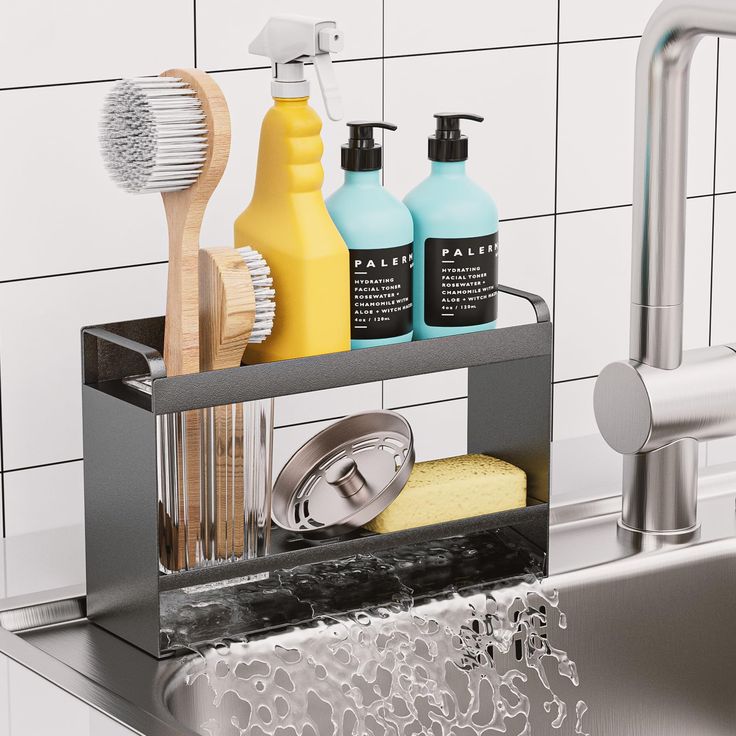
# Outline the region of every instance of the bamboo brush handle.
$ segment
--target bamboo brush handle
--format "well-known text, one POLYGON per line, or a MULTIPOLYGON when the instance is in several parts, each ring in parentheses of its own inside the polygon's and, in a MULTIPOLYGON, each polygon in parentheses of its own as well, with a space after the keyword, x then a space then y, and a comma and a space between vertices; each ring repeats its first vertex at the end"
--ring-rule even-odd
POLYGON ((199 347, 199 286, 198 275, 199 237, 206 206, 224 172, 230 150, 230 119, 226 101, 220 88, 208 74, 196 69, 171 69, 160 76, 179 77, 195 91, 205 113, 207 129, 207 151, 202 170, 196 182, 184 190, 162 193, 169 231, 169 260, 164 352, 164 358, 168 377, 198 372, 200 368, 199 347))
MULTIPOLYGON (((209 75, 197 69, 171 69, 160 75, 180 78, 195 91, 205 115, 207 131, 207 150, 202 170, 196 181, 185 190, 162 193, 169 233, 169 256, 164 348, 164 358, 168 377, 195 373, 200 370, 199 339, 199 288, 198 265, 200 232, 206 206, 222 176, 229 156, 231 131, 228 107, 221 89, 209 75)), ((201 523, 201 458, 200 447, 201 421, 200 412, 192 411, 184 414, 183 448, 179 450, 182 485, 179 492, 179 527, 174 569, 182 569, 196 559, 201 523)))

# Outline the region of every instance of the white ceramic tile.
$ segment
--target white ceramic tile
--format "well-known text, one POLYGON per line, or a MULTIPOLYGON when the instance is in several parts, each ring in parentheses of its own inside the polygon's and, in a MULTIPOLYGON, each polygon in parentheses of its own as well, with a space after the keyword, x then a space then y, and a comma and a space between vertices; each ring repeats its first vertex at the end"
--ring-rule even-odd
POLYGON ((732 39, 720 38, 719 69, 718 125, 717 152, 716 192, 736 191, 736 96, 732 93, 736 85, 736 41, 732 39))
POLYGON ((47 529, 41 532, 9 537, 5 540, 6 554, 7 597, 20 596, 71 587, 84 589, 85 575, 84 527, 80 525, 47 529))
MULTIPOLYGON (((128 0, 123 8, 113 0, 68 0, 62 3, 50 3, 44 0, 11 0, 0 5, 0 87, 31 85, 114 78, 158 73, 174 66, 192 66, 194 43, 192 6, 183 11, 181 0, 158 0, 154 4, 143 0, 128 0)), ((67 109, 59 108, 55 123, 67 113, 67 109)))
POLYGON ((0 92, 0 137, 14 144, 4 147, 3 170, 15 174, 0 177, 0 199, 3 203, 0 225, 0 281, 26 277, 164 260, 168 257, 164 209, 159 195, 133 196, 122 191, 111 182, 103 166, 97 141, 99 112, 110 84, 74 86, 0 92))
POLYGON ((343 0, 310 0, 307 8, 303 0, 268 0, 264 2, 243 2, 239 0, 200 0, 197 4, 197 63, 203 69, 236 69, 270 65, 268 59, 248 53, 248 45, 257 36, 269 17, 276 15, 307 15, 323 20, 334 20, 343 32, 345 47, 335 58, 346 59, 380 57, 382 45, 382 0, 364 0, 350 3, 343 0))
POLYGON ((562 41, 602 38, 614 38, 641 34, 649 18, 662 0, 617 0, 613 2, 591 2, 591 0, 560 0, 560 37, 562 41))
POLYGON ((595 434, 598 430, 593 411, 593 392, 595 384, 595 379, 584 379, 555 384, 553 388, 554 396, 553 441, 555 442, 571 438, 595 434))
POLYGON ((698 45, 692 60, 690 87, 688 151, 688 175, 687 192, 688 196, 713 193, 714 154, 715 148, 716 74, 717 44, 716 38, 707 38, 698 45))
MULTIPOLYGON (((551 312, 553 308, 554 255, 554 221, 552 217, 544 217, 500 223, 499 235, 500 248, 499 265, 499 282, 503 284, 537 294, 544 298, 551 312)), ((502 327, 533 322, 535 317, 532 307, 523 300, 501 294, 499 300, 499 314, 497 326, 502 327)))
MULTIPOLYGON (((638 39, 563 45, 560 49, 558 190, 558 211, 564 212, 625 204, 632 202, 635 67, 638 39)), ((712 192, 715 121, 715 39, 702 42, 694 57, 691 80, 689 153, 688 160, 688 195, 703 194, 712 192)))
POLYGON ((714 237, 713 300, 712 344, 736 343, 736 290, 734 286, 736 280, 736 195, 721 195, 716 198, 715 230, 714 237))
POLYGON ((56 736, 90 736, 88 710, 89 706, 52 683, 12 660, 9 665, 10 719, 12 736, 37 736, 41 734, 52 733, 56 736))
POLYGON ((454 370, 445 371, 384 381, 384 387, 383 406, 387 409, 411 406, 431 402, 468 397, 468 372, 466 368, 454 370))
POLYGON ((450 109, 458 109, 486 116, 483 124, 468 122, 462 128, 469 138, 468 173, 495 198, 502 219, 552 213, 554 201, 555 50, 551 46, 410 58, 389 59, 385 63, 385 118, 399 125, 399 131, 385 136, 385 183, 396 195, 403 196, 428 175, 430 166, 427 156, 427 137, 435 131, 434 113, 450 109))
POLYGON ((509 2, 505 0, 455 0, 450 14, 433 10, 432 6, 424 0, 388 0, 385 4, 385 53, 389 55, 547 43, 556 42, 557 10, 556 4, 550 0, 526 0, 522 2, 509 2))
MULTIPOLYGON (((628 358, 631 243, 631 207, 563 215, 558 220, 555 352, 555 377, 557 381, 596 375, 608 362, 628 358)), ((711 224, 710 199, 688 200, 684 346, 695 347, 706 345, 708 339, 710 232, 711 224)))
POLYGON ((6 571, 7 567, 6 562, 6 549, 5 540, 0 539, 0 599, 7 597, 7 590, 6 571))
POLYGON ((555 345, 555 381, 595 375, 610 361, 627 358, 630 291, 631 230, 631 208, 622 208, 562 216, 558 218, 555 345))
POLYGON ((710 196, 705 198, 688 200, 686 213, 687 217, 685 267, 684 320, 683 344, 685 349, 708 346, 709 338, 712 234, 713 200, 710 196))
POLYGON ((556 506, 620 494, 622 481, 622 456, 611 449, 598 433, 585 436, 553 441, 551 459, 551 480, 550 501, 552 506, 556 506))
POLYGON ((638 42, 634 40, 617 41, 560 46, 559 121, 558 185, 558 211, 568 211, 627 203, 631 201, 632 182, 634 85, 634 69, 638 42))
POLYGON ((728 438, 712 441, 702 444, 707 444, 707 465, 712 466, 736 463, 736 437, 730 437, 728 438))
POLYGON ((279 428, 275 429, 273 439, 273 461, 272 472, 274 482, 286 463, 298 449, 316 434, 333 423, 333 421, 325 421, 279 428))
POLYGON ((5 469, 11 469, 78 458, 82 455, 81 428, 81 395, 80 330, 82 326, 164 314, 166 283, 166 265, 159 265, 12 283, 0 285, 0 361, 2 367, 3 432, 5 469))
MULTIPOLYGON (((233 222, 250 202, 255 178, 261 122, 267 110, 273 103, 270 94, 270 72, 266 70, 251 70, 243 72, 220 73, 214 76, 228 100, 234 133, 228 166, 221 182, 208 208, 203 225, 201 241, 204 246, 229 245, 233 242, 233 222)), ((351 62, 337 65, 335 71, 343 92, 344 122, 335 122, 328 120, 315 80, 311 103, 323 120, 322 136, 324 144, 323 167, 325 171, 323 190, 326 197, 343 182, 343 172, 340 166, 340 151, 348 133, 345 121, 355 119, 381 119, 381 61, 364 62, 351 62)))
POLYGON ((0 653, 0 736, 11 736, 10 725, 10 704, 9 681, 9 672, 10 660, 5 656, 0 653))
POLYGON ((82 461, 6 473, 5 480, 6 534, 10 537, 61 527, 84 524, 83 474, 82 461))
POLYGON ((418 462, 467 454, 467 398, 419 406, 398 410, 411 425, 414 436, 416 460, 418 462))
POLYGON ((280 426, 335 418, 362 411, 382 409, 381 382, 369 383, 279 397, 275 398, 275 427, 280 426))

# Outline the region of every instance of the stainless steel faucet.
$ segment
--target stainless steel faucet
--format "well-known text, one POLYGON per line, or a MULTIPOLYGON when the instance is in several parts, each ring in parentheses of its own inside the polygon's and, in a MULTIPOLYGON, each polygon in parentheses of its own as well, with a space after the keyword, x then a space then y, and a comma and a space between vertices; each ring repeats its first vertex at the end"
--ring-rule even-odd
POLYGON ((655 12, 644 32, 639 49, 636 71, 635 142, 630 360, 611 364, 602 371, 596 383, 594 399, 595 412, 600 431, 610 446, 624 455, 622 524, 632 530, 659 533, 691 532, 697 525, 697 491, 698 441, 736 435, 736 345, 711 347, 682 352, 689 77, 692 54, 704 35, 736 36, 736 2, 732 0, 666 0, 655 12))

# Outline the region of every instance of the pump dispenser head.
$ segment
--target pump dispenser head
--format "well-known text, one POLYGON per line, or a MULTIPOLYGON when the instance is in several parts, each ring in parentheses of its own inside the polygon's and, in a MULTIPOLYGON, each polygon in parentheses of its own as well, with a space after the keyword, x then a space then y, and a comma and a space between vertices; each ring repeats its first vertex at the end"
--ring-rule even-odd
POLYGON ((305 77, 304 62, 309 61, 313 62, 328 115, 331 120, 342 119, 342 102, 331 62, 331 54, 343 50, 343 35, 334 21, 298 16, 277 16, 271 18, 249 46, 250 53, 267 57, 272 61, 272 96, 276 98, 299 98, 309 96, 309 83, 305 77))
POLYGON ((397 125, 381 121, 353 121, 346 123, 350 130, 348 143, 342 146, 341 153, 341 165, 344 170, 351 171, 373 171, 382 169, 382 146, 375 142, 373 131, 374 127, 393 131, 397 130, 397 125))
POLYGON ((483 122, 484 118, 475 114, 463 113, 438 113, 433 116, 437 119, 435 134, 428 139, 428 155, 430 160, 444 162, 455 162, 468 160, 468 140, 466 136, 461 134, 460 125, 460 120, 469 120, 477 122, 483 122))

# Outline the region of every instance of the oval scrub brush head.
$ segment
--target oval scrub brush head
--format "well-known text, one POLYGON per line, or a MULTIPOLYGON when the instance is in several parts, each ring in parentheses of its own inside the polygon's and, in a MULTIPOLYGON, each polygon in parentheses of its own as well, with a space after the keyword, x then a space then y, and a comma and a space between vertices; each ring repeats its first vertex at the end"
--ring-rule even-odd
POLYGON ((122 80, 114 86, 105 100, 100 128, 100 142, 104 161, 111 178, 122 188, 130 193, 168 192, 186 189, 196 181, 203 168, 207 153, 207 133, 206 116, 196 92, 183 79, 168 76, 122 80))
POLYGON ((262 342, 271 334, 275 315, 275 292, 269 266, 259 252, 249 247, 239 248, 216 248, 200 250, 199 272, 200 280, 200 305, 201 369, 207 371, 240 366, 248 344, 262 342))
POLYGON ((271 334, 274 322, 276 305, 275 298, 275 290, 273 286, 273 280, 269 266, 261 254, 249 246, 237 249, 243 260, 249 272, 255 300, 255 319, 248 340, 248 344, 261 343, 271 334))

